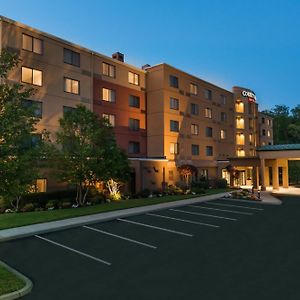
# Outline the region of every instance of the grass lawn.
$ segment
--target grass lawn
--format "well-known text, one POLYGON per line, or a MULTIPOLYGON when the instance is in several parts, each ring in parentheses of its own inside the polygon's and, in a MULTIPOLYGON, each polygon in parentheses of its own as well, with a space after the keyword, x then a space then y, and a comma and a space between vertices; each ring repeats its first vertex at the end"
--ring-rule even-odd
POLYGON ((81 216, 94 214, 104 212, 149 205, 180 200, 184 199, 197 197, 212 194, 221 193, 227 191, 224 189, 210 189, 212 190, 207 190, 205 194, 197 195, 181 195, 167 196, 155 198, 148 198, 134 199, 126 200, 118 202, 114 202, 92 206, 73 209, 61 209, 50 211, 42 211, 22 213, 18 213, 0 214, 0 230, 10 228, 33 224, 46 222, 81 216))
POLYGON ((1 265, 0 266, 0 296, 20 289, 25 286, 25 283, 18 277, 12 273, 9 272, 6 268, 1 265))

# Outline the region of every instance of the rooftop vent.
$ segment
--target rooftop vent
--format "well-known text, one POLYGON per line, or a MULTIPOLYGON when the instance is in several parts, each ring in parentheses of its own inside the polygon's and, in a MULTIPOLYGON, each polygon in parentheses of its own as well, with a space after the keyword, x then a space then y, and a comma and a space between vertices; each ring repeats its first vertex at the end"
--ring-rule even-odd
POLYGON ((112 58, 122 62, 124 62, 124 54, 119 52, 114 53, 112 54, 112 58))
POLYGON ((146 69, 151 67, 151 65, 147 64, 146 64, 142 66, 142 70, 146 70, 146 69))

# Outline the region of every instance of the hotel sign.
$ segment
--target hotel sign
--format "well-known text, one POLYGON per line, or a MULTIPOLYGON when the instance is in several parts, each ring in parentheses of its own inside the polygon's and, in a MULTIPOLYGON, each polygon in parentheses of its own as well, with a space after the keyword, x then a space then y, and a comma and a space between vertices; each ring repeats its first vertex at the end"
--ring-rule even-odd
POLYGON ((248 97, 248 101, 251 102, 256 102, 256 95, 252 92, 243 90, 241 93, 243 97, 248 97))

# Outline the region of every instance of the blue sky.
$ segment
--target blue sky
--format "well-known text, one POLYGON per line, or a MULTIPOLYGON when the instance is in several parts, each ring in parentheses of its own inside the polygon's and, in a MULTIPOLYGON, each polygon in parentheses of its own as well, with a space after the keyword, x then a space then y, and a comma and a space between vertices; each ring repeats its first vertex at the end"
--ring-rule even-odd
POLYGON ((153 65, 161 62, 165 62, 229 90, 235 85, 247 87, 255 91, 260 105, 260 109, 269 109, 278 104, 284 104, 293 107, 300 103, 299 87, 300 53, 300 1, 296 0, 185 0, 153 0, 149 1, 141 0, 122 1, 118 0, 103 1, 89 0, 81 1, 59 0, 44 1, 30 0, 0 0, 0 14, 107 55, 117 51, 123 52, 127 63, 139 66, 147 63, 153 65))

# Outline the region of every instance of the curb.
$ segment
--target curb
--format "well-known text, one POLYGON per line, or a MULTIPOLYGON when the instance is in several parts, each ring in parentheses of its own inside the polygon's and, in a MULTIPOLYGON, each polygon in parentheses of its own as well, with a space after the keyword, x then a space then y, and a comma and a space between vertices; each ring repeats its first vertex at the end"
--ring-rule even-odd
POLYGON ((224 193, 215 194, 180 200, 144 206, 112 211, 78 217, 44 223, 42 223, 7 229, 0 230, 0 242, 27 237, 33 236, 37 234, 41 234, 45 233, 58 231, 86 225, 109 221, 124 217, 129 217, 145 213, 152 212, 168 208, 173 208, 189 204, 199 203, 220 198, 226 195, 228 193, 224 192, 224 193))
POLYGON ((0 260, 0 265, 4 267, 9 271, 14 274, 25 282, 25 286, 22 288, 16 291, 0 296, 0 300, 11 300, 20 298, 27 294, 31 292, 33 285, 32 281, 28 278, 16 270, 9 266, 5 263, 0 260))

